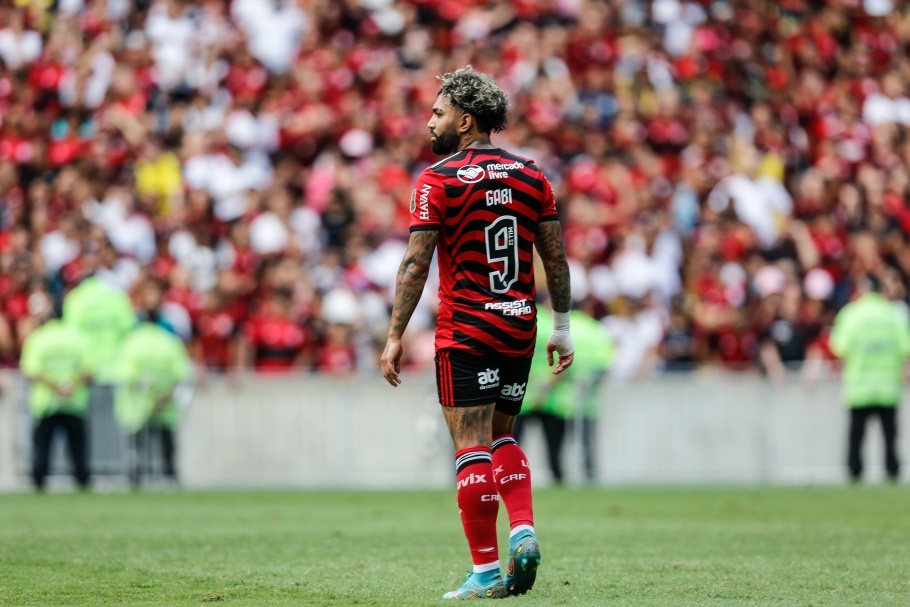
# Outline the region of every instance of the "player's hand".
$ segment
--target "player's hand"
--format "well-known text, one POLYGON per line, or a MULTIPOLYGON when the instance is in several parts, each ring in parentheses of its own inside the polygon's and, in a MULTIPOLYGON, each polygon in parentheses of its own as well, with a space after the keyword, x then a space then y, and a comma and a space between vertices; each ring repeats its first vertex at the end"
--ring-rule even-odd
POLYGON ((399 377, 400 369, 400 363, 403 351, 400 339, 395 339, 389 338, 380 359, 380 363, 382 374, 389 384, 396 388, 401 382, 399 377))
POLYGON ((556 365, 553 371, 553 375, 558 375, 567 369, 572 363, 574 359, 574 346, 571 337, 568 333, 553 333, 549 338, 546 349, 547 355, 547 361, 550 366, 556 365), (554 362, 554 351, 559 356, 554 362))

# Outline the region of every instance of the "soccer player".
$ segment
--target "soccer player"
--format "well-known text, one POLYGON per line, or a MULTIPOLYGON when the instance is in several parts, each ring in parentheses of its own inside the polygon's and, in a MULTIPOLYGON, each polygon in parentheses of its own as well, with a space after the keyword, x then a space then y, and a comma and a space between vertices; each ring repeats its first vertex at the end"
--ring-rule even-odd
POLYGON ((524 397, 536 338, 536 311, 532 256, 535 245, 542 260, 554 312, 554 327, 546 348, 549 365, 557 364, 552 373, 561 374, 573 362, 573 347, 569 332, 570 282, 553 192, 547 179, 532 161, 492 146, 491 134, 506 126, 507 96, 489 76, 468 66, 438 77, 442 83, 428 125, 433 152, 447 157, 424 171, 418 178, 410 203, 410 239, 399 269, 387 343, 380 361, 384 377, 393 386, 399 385, 403 334, 424 288, 434 251, 438 251, 440 304, 436 332, 436 369, 438 397, 456 450, 457 500, 474 567, 462 587, 443 596, 447 599, 498 598, 527 592, 533 586, 541 553, 534 531, 530 472, 525 454, 511 434, 524 397), (509 559, 504 582, 500 571, 496 526, 500 496, 505 503, 511 526, 509 559))

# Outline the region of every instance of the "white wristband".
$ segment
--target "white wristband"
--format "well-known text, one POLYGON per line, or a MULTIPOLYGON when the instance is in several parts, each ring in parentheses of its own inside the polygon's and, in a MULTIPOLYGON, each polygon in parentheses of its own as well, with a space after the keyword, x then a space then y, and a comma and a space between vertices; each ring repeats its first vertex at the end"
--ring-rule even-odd
POLYGON ((558 312, 554 310, 553 313, 553 333, 558 334, 568 334, 570 330, 570 312, 558 312))
POLYGON ((574 346, 571 338, 569 324, 569 312, 559 312, 553 311, 553 329, 548 342, 560 356, 566 356, 574 352, 574 346))

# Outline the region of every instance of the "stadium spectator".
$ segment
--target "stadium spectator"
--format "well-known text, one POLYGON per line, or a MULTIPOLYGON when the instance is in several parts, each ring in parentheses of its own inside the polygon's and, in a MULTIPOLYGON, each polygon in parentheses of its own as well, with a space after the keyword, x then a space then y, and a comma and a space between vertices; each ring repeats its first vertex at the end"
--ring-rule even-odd
POLYGON ((767 297, 762 302, 763 306, 759 313, 765 317, 761 319, 761 324, 767 328, 761 337, 760 358, 765 370, 773 380, 780 381, 785 378, 787 370, 805 361, 807 349, 811 336, 809 332, 813 327, 806 320, 806 310, 802 296, 802 289, 799 283, 791 282, 784 287, 782 293, 767 297))
POLYGON ((380 362, 383 375, 394 388, 401 382, 402 337, 425 287, 434 253, 438 255, 440 309, 436 333, 437 394, 456 450, 457 500, 474 567, 461 587, 444 595, 444 599, 497 598, 526 593, 533 585, 541 555, 534 530, 530 472, 526 456, 511 433, 526 392, 536 329, 533 257, 535 249, 541 258, 553 310, 553 326, 545 349, 554 374, 563 373, 573 362, 573 346, 569 331, 571 299, 570 278, 555 201, 549 182, 532 161, 492 145, 491 134, 505 127, 508 101, 504 92, 491 77, 468 66, 437 77, 442 83, 427 126, 434 154, 448 157, 420 173, 410 201, 411 235, 398 275, 388 337, 380 362), (507 506, 511 531, 507 576, 501 578, 496 531, 500 495, 507 506))
POLYGON ((133 304, 136 312, 138 321, 151 323, 161 327, 176 335, 185 341, 189 339, 192 331, 192 323, 189 313, 182 305, 171 300, 166 300, 164 291, 160 282, 154 278, 148 277, 140 281, 136 287, 133 304))
POLYGON ((193 338, 189 345, 192 357, 201 373, 207 372, 224 373, 237 365, 240 314, 236 310, 236 300, 232 300, 223 290, 217 288, 206 293, 204 306, 198 311, 194 320, 193 338))
MULTIPOLYGON (((16 366, 28 315, 21 303, 39 281, 57 305, 104 255, 104 279, 132 291, 144 265, 174 264, 190 274, 189 286, 200 299, 215 287, 251 302, 266 297, 264 255, 294 258, 314 311, 325 294, 340 286, 360 295, 388 290, 351 269, 375 253, 404 245, 410 180, 434 160, 425 143, 422 111, 436 97, 431 75, 467 61, 496 76, 510 96, 513 126, 495 142, 532 159, 553 178, 570 262, 582 269, 593 311, 600 320, 625 306, 622 288, 628 267, 650 267, 655 306, 668 315, 674 296, 684 299, 682 322, 691 327, 696 365, 724 361, 749 371, 763 367, 760 345, 772 319, 763 300, 780 295, 752 288, 764 267, 786 265, 788 281, 801 285, 802 300, 835 311, 845 305, 858 264, 892 267, 905 287, 910 277, 908 189, 908 72, 900 66, 910 44, 910 15, 902 4, 886 2, 760 3, 749 0, 630 2, 434 2, 327 2, 323 0, 249 0, 15 3, 0 13, 0 332, 2 364, 16 366), (832 288, 820 301, 806 292, 806 284, 824 284, 828 273, 832 288), (255 227, 256 247, 237 233, 255 227), (221 279, 224 272, 240 273, 239 285, 221 279)), ((423 321, 411 327, 416 344, 432 339, 432 302, 423 321)), ((426 348, 409 348, 405 364, 424 364, 426 348)), ((352 328, 356 343, 372 342, 363 323, 352 328)), ((357 369, 374 372, 376 356, 361 356, 357 369)), ((236 320, 246 324, 256 307, 250 305, 236 320)), ((159 274, 170 292, 172 275, 159 274)))
POLYGON ((885 466, 888 479, 894 482, 898 479, 900 466, 896 449, 897 430, 896 413, 902 389, 905 361, 910 355, 910 320, 905 309, 896 305, 881 293, 882 286, 879 277, 868 276, 860 282, 860 296, 842 309, 835 318, 830 340, 832 351, 844 361, 843 386, 843 398, 850 409, 848 456, 848 469, 851 480, 860 481, 863 471, 862 450, 868 418, 875 416, 880 419, 884 436, 885 466))
POLYGON ((653 296, 646 291, 642 297, 624 297, 622 307, 617 306, 612 314, 604 319, 603 325, 611 340, 615 345, 615 352, 609 373, 611 378, 619 380, 630 380, 647 376, 658 363, 658 354, 666 322, 662 311, 655 306, 653 296))
POLYGON ((43 41, 40 33, 32 29, 27 29, 25 23, 25 11, 11 11, 7 13, 8 17, 4 27, 0 31, 0 58, 9 70, 16 70, 36 60, 41 54, 43 47, 43 41))
POLYGON ((314 340, 310 331, 295 314, 292 292, 286 287, 277 287, 268 297, 258 304, 258 312, 254 313, 243 327, 239 353, 242 368, 250 367, 260 372, 273 373, 284 373, 292 371, 296 368, 308 366, 313 355, 314 340))
POLYGON ((321 337, 316 348, 314 367, 317 371, 325 374, 336 375, 350 374, 356 371, 358 363, 358 346, 354 338, 354 329, 362 320, 356 298, 350 291, 337 289, 327 293, 323 300, 320 319, 322 327, 320 331, 321 337))
POLYGON ((683 302, 674 302, 671 308, 666 330, 659 347, 659 356, 663 365, 663 372, 688 372, 694 369, 699 357, 696 347, 696 343, 690 320, 683 307, 683 302))

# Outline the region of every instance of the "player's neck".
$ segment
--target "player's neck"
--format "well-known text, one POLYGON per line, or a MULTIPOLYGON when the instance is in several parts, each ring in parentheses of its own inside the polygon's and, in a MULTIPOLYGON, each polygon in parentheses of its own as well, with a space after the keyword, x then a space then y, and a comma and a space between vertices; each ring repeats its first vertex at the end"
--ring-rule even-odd
POLYGON ((473 134, 466 135, 462 141, 458 151, 462 151, 468 149, 491 149, 495 147, 491 142, 489 134, 485 133, 475 133, 473 134))

